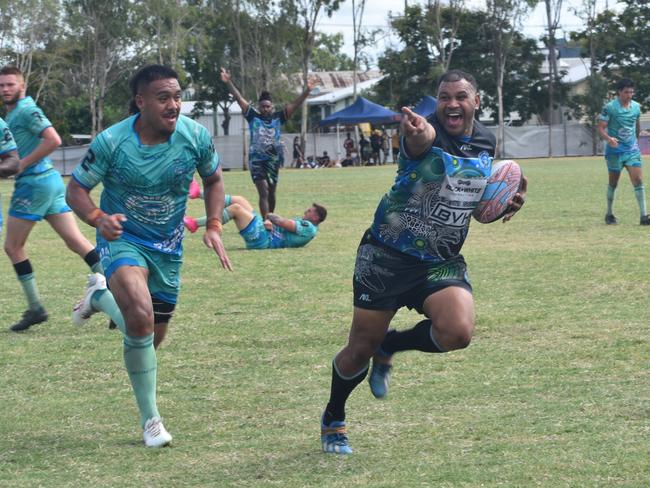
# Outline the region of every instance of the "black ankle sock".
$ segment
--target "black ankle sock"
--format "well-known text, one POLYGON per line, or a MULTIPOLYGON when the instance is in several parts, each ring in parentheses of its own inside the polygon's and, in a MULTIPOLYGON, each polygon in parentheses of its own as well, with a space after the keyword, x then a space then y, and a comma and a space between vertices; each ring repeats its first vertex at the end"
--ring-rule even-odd
POLYGON ((415 350, 432 353, 439 353, 444 352, 433 340, 431 334, 431 321, 427 319, 420 322, 410 329, 402 331, 391 330, 387 333, 385 338, 380 347, 383 352, 389 355, 402 351, 415 350))
POLYGON ((87 265, 92 269, 93 266, 100 261, 100 258, 98 254, 94 248, 93 250, 89 251, 83 258, 87 265))
POLYGON ((333 361, 332 368, 332 377, 330 398, 325 410, 324 421, 328 425, 332 420, 345 421, 345 404, 349 396, 356 386, 360 384, 366 376, 368 371, 367 366, 355 376, 347 379, 340 376, 333 361))

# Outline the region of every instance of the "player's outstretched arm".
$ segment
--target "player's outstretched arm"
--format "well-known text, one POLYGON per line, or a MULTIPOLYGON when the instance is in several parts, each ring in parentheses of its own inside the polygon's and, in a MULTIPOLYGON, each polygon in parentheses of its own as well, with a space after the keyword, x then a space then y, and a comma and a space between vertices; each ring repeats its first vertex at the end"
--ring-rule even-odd
POLYGON ((525 202, 526 197, 527 185, 527 177, 523 176, 520 190, 518 191, 508 203, 509 210, 507 214, 503 218, 504 223, 508 221, 513 217, 515 213, 519 211, 525 202))
POLYGON ((73 177, 68 184, 66 194, 66 201, 78 217, 91 226, 97 228, 101 235, 107 240, 111 241, 120 237, 123 231, 122 226, 122 222, 126 221, 126 217, 122 214, 116 214, 110 215, 105 213, 97 207, 90 197, 89 190, 81 186, 73 177))
POLYGON ((408 156, 417 159, 423 156, 431 148, 436 136, 436 132, 433 126, 423 117, 415 113, 407 107, 403 107, 402 110, 401 132, 405 139, 405 143, 408 156))
POLYGON ((0 177, 6 178, 13 175, 17 173, 19 169, 19 156, 16 150, 11 150, 0 155, 0 177))
POLYGON ((223 183, 221 166, 213 175, 203 179, 204 193, 204 201, 207 219, 206 226, 206 230, 203 239, 204 244, 209 248, 214 250, 219 258, 223 268, 232 271, 232 264, 223 245, 221 238, 221 232, 222 228, 221 217, 224 208, 225 192, 223 183))
POLYGON ((232 81, 229 71, 222 67, 221 67, 220 79, 227 85, 228 89, 235 99, 244 114, 248 111, 249 104, 243 97, 232 81))
POLYGON ((292 114, 300 107, 311 91, 315 87, 314 81, 308 80, 305 88, 301 94, 293 101, 288 104, 285 108, 285 113, 287 119, 291 118, 292 114))

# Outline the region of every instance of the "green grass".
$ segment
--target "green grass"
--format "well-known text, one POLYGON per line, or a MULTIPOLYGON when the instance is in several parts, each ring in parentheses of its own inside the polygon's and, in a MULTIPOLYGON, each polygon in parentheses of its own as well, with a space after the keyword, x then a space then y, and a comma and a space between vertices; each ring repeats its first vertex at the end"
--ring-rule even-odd
MULTIPOLYGON (((444 355, 406 353, 398 357, 388 400, 374 401, 365 383, 354 392, 347 407, 354 456, 344 458, 320 453, 318 419, 328 395, 331 359, 346 340, 352 310, 351 281, 356 246, 380 198, 393 181, 395 167, 308 171, 285 170, 281 175, 278 214, 299 214, 314 201, 326 204, 330 213, 318 236, 306 249, 246 252, 234 227, 227 226, 224 238, 236 271, 224 272, 196 234, 187 238, 182 293, 167 341, 159 351, 159 407, 174 438, 173 448, 151 451, 141 447, 137 413, 124 367, 119 333, 107 330, 105 317, 94 318, 88 328, 75 330, 68 319, 71 306, 83 290, 86 268, 82 261, 69 252, 46 224, 37 226, 27 246, 51 320, 21 335, 5 331, 24 309, 22 294, 6 257, 0 264, 0 487, 69 486, 421 487, 643 487, 650 478, 650 424, 648 270, 649 229, 638 226, 638 211, 629 181, 622 180, 615 205, 620 226, 604 226, 606 174, 601 158, 521 161, 530 182, 528 200, 523 211, 507 224, 473 225, 464 249, 477 302, 477 328, 470 348, 444 355)), ((246 172, 225 173, 227 190, 256 202, 255 191, 246 172)), ((393 322, 400 328, 419 320, 414 312, 400 311, 393 322)), ((6 212, 11 183, 0 182, 6 212)), ((200 214, 200 202, 192 201, 191 213, 200 214)))

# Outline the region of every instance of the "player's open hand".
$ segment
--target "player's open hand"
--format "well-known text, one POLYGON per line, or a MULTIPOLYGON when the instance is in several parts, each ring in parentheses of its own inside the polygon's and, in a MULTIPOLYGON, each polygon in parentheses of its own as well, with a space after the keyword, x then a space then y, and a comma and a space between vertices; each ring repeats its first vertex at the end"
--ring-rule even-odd
POLYGON ((212 229, 207 229, 203 237, 203 241, 207 248, 214 250, 218 256, 220 261, 223 268, 229 271, 233 271, 233 268, 230 260, 223 245, 220 234, 216 230, 212 229))
POLYGON ((227 70, 223 67, 221 67, 220 72, 220 76, 221 80, 225 83, 229 83, 231 80, 231 76, 228 70, 227 70))
POLYGON ((508 221, 513 217, 515 213, 519 211, 524 204, 525 203, 527 187, 527 177, 523 176, 520 190, 518 191, 508 203, 509 207, 509 211, 504 215, 503 220, 504 223, 508 221))
POLYGON ((122 235, 123 231, 122 222, 128 220, 124 214, 111 214, 113 215, 104 214, 97 219, 96 227, 104 239, 111 241, 118 239, 122 235))

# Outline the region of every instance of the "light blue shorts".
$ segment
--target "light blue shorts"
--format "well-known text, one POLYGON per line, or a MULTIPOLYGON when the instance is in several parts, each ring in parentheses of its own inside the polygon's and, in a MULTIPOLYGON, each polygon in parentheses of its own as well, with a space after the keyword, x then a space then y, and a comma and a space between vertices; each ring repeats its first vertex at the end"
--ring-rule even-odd
POLYGON ((65 200, 65 185, 61 176, 56 170, 50 169, 40 174, 31 174, 20 177, 16 180, 13 194, 11 200, 8 214, 13 217, 25 220, 38 221, 50 215, 65 213, 71 211, 65 200))
POLYGON ((97 248, 106 277, 109 281, 111 276, 120 266, 137 266, 148 270, 148 288, 151 296, 164 302, 176 304, 180 288, 180 271, 182 263, 182 256, 164 253, 147 248, 139 244, 122 239, 107 241, 98 237, 97 248))
POLYGON ((266 249, 270 248, 271 242, 271 233, 267 231, 260 216, 255 213, 253 219, 240 233, 246 244, 246 249, 266 249))
POLYGON ((620 173, 625 166, 630 167, 642 167, 641 153, 638 151, 630 151, 632 152, 620 153, 614 153, 606 155, 605 157, 607 164, 608 172, 620 173))

